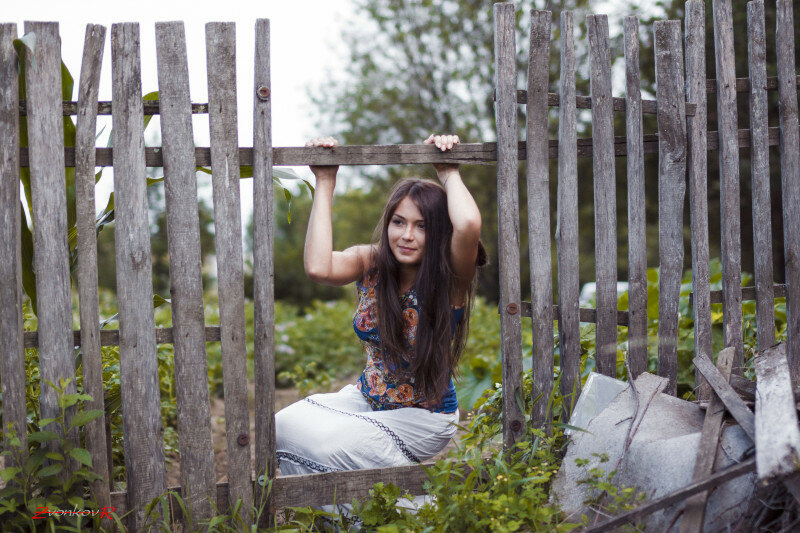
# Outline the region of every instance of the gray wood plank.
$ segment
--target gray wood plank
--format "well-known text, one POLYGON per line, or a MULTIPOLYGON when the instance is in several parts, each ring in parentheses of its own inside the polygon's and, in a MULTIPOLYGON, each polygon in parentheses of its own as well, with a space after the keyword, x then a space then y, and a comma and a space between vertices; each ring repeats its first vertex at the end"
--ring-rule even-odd
POLYGON ((237 124, 235 28, 233 23, 207 23, 206 29, 212 181, 214 206, 219 302, 225 407, 228 474, 231 485, 231 504, 242 499, 242 508, 247 511, 252 510, 253 496, 251 475, 249 407, 247 393, 242 234, 239 184, 238 133, 237 124))
POLYGON ((684 255, 683 242, 683 209, 685 192, 686 160, 686 128, 684 108, 684 83, 681 26, 680 21, 659 21, 654 24, 655 44, 657 98, 660 103, 658 116, 659 145, 659 327, 658 374, 669 379, 668 393, 676 395, 677 361, 678 307, 684 255))
MULTIPOLYGON (((104 329, 100 331, 100 340, 101 346, 118 346, 120 343, 120 330, 104 329)), ((173 328, 167 327, 165 328, 155 328, 155 334, 156 344, 172 344, 174 341, 173 328)), ((219 342, 221 337, 219 326, 206 326, 204 332, 205 338, 205 342, 219 342)), ((38 348, 38 332, 32 331, 28 331, 24 333, 24 349, 38 348)), ((75 347, 79 347, 81 342, 81 334, 79 329, 72 332, 73 344, 75 347)))
MULTIPOLYGON (((72 328, 72 322, 67 234, 67 214, 63 148, 63 126, 60 112, 61 98, 61 44, 57 23, 25 22, 25 33, 34 32, 37 38, 33 53, 26 53, 26 90, 31 109, 27 119, 30 158, 30 175, 33 209, 32 216, 37 299, 48 304, 38 306, 39 362, 42 383, 49 381, 57 385, 60 379, 73 379, 68 391, 75 392, 74 352, 68 333, 72 328)), ((41 388, 40 409, 42 419, 61 415, 55 390, 45 385, 41 388)), ((56 425, 49 425, 46 429, 57 430, 56 425)), ((77 431, 70 437, 77 440, 77 431)))
MULTIPOLYGON (((78 112, 76 118, 75 169, 77 253, 77 280, 79 303, 83 380, 84 392, 94 399, 87 403, 86 408, 104 410, 104 388, 99 326, 97 251, 95 223, 95 149, 97 101, 106 30, 104 26, 89 24, 86 29, 79 85, 78 112)), ((108 480, 113 479, 111 466, 108 461, 107 437, 104 418, 98 418, 86 424, 86 446, 92 458, 93 471, 103 477, 91 485, 99 507, 110 506, 110 484, 108 480)))
POLYGON ((617 291, 616 180, 614 158, 614 135, 613 112, 611 105, 611 65, 607 15, 590 15, 586 18, 591 62, 592 125, 593 141, 595 265, 597 312, 596 345, 596 367, 598 372, 612 377, 616 376, 617 331, 616 327, 617 291))
MULTIPOLYGON (((274 479, 276 472, 276 440, 274 420, 275 401, 274 300, 274 196, 272 174, 271 101, 268 95, 271 88, 270 53, 270 21, 266 19, 257 19, 255 31, 254 128, 253 202, 254 248, 253 254, 254 276, 254 349, 255 411, 258 415, 255 420, 255 442, 256 478, 266 475, 266 479, 274 479)), ((269 522, 274 514, 274 504, 271 499, 266 501, 265 521, 269 522)), ((260 504, 266 496, 261 492, 256 495, 256 501, 260 504)), ((258 483, 257 489, 265 485, 258 483)))
POLYGON ((547 92, 549 81, 550 47, 552 16, 550 11, 533 11, 531 21, 528 76, 528 90, 526 138, 527 142, 527 187, 530 279, 532 314, 533 399, 539 398, 532 407, 531 422, 533 427, 542 427, 549 433, 551 429, 550 399, 553 388, 553 300, 549 193, 548 124, 547 92))
POLYGON ((0 337, 3 341, 0 345, 0 370, 3 403, 2 426, 5 430, 10 423, 26 450, 27 432, 26 419, 27 415, 25 391, 26 381, 23 342, 23 300, 21 254, 20 167, 19 158, 18 78, 17 57, 12 41, 18 37, 16 23, 0 24, 0 138, 5 139, 0 144, 0 337))
MULTIPOLYGON (((701 0, 688 0, 685 5, 686 101, 695 105, 695 114, 687 119, 687 156, 691 229, 692 279, 695 297, 692 308, 694 323, 695 353, 713 354, 712 327, 710 304, 710 254, 709 249, 707 155, 708 148, 707 130, 706 52, 705 41, 705 3, 701 0)), ((701 373, 695 370, 695 394, 698 399, 709 400, 711 392, 701 373)))
POLYGON ((522 385, 521 322, 520 304, 521 296, 519 241, 519 220, 517 132, 516 78, 515 7, 513 3, 497 3, 493 5, 495 36, 494 42, 497 101, 495 108, 497 129, 497 180, 499 264, 500 278, 502 372, 503 386, 503 438, 505 446, 510 447, 525 435, 525 417, 522 408, 522 385))
POLYGON ((736 350, 733 373, 741 375, 743 371, 743 341, 741 295, 741 253, 739 155, 737 136, 737 106, 735 84, 735 65, 731 0, 713 0, 717 90, 717 114, 720 139, 719 148, 721 232, 721 255, 724 299, 723 306, 723 325, 725 346, 733 346, 736 350))
POLYGON ((161 101, 161 124, 164 164, 164 176, 171 298, 174 341, 174 355, 181 484, 193 523, 184 524, 189 530, 213 516, 216 499, 214 456, 211 432, 207 361, 205 342, 198 201, 194 161, 194 147, 185 33, 182 22, 155 23, 158 68, 158 84, 161 101))
POLYGON ((558 311, 559 359, 561 367, 561 391, 564 409, 564 419, 568 420, 581 389, 580 373, 581 365, 579 309, 579 287, 578 220, 577 144, 575 93, 575 58, 573 12, 564 10, 560 15, 561 23, 560 76, 559 85, 561 104, 559 111, 558 149, 557 224, 555 238, 557 247, 558 289, 558 311))
MULTIPOLYGON (((698 482, 712 474, 722 430, 722 425, 725 412, 725 407, 719 397, 714 394, 711 398, 705 416, 693 472, 692 482, 698 482)), ((704 491, 693 496, 686 501, 680 524, 680 533, 697 532, 702 531, 706 505, 710 492, 704 491)), ((734 350, 730 347, 721 351, 717 357, 717 367, 725 380, 729 380, 733 362, 734 350)))
POLYGON ((165 492, 166 484, 156 350, 154 317, 152 311, 152 274, 145 175, 139 27, 137 23, 113 24, 111 33, 113 122, 115 143, 114 158, 115 224, 117 293, 120 327, 120 366, 123 418, 125 462, 128 486, 128 509, 136 509, 130 517, 130 528, 135 531, 145 523, 144 507, 165 492))
POLYGON ((627 169, 628 230, 628 290, 629 312, 628 341, 628 363, 632 380, 647 370, 647 262, 645 192, 642 111, 640 86, 639 43, 638 19, 634 16, 624 18, 624 47, 626 71, 626 113, 627 169))
POLYGON ((800 460, 800 432, 785 343, 762 350, 754 359, 756 372, 755 425, 756 464, 759 480, 766 482, 789 475, 796 471, 800 460))
POLYGON ((733 417, 739 424, 744 432, 755 442, 755 417, 753 413, 739 396, 714 365, 710 358, 705 354, 699 354, 693 360, 694 364, 703 374, 716 394, 722 401, 727 409, 733 417))
POLYGON ((775 333, 771 209, 768 134, 768 109, 766 85, 766 38, 763 0, 756 0, 747 3, 748 17, 748 52, 750 83, 751 89, 749 95, 751 140, 750 155, 751 165, 755 284, 758 296, 756 300, 757 334, 758 349, 763 350, 775 344, 775 333))
MULTIPOLYGON (((143 102, 144 115, 156 115, 160 114, 160 104, 159 100, 150 100, 143 102)), ((112 101, 95 101, 97 115, 113 115, 112 101)), ((62 110, 64 116, 77 115, 79 102, 75 101, 65 101, 62 102, 62 110)), ((208 114, 208 103, 192 103, 192 114, 208 114)), ((20 114, 23 116, 27 115, 27 103, 22 99, 19 103, 20 114)))
POLYGON ((796 384, 800 378, 800 212, 797 208, 800 203, 800 134, 798 130, 798 109, 797 94, 794 83, 795 75, 795 43, 792 2, 787 0, 778 0, 776 4, 776 40, 779 84, 780 156, 782 189, 785 273, 785 277, 788 288, 786 308, 787 314, 788 358, 793 380, 796 384))

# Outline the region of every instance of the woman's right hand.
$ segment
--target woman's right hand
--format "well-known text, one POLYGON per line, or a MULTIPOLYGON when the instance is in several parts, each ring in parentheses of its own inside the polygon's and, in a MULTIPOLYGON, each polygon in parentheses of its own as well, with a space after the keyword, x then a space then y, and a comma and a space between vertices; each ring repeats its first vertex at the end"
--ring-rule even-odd
MULTIPOLYGON (((315 176, 318 184, 322 181, 330 180, 335 184, 336 175, 338 170, 338 165, 313 165, 309 167, 315 176)), ((320 137, 309 140, 305 145, 307 147, 317 147, 332 148, 339 145, 338 141, 334 138, 330 136, 325 137, 320 137)))

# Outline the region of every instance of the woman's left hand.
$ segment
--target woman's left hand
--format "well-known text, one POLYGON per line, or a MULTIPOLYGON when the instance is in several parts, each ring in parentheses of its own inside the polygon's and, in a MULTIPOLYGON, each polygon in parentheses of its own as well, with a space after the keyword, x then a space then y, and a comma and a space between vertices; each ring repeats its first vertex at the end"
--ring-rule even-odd
MULTIPOLYGON (((460 138, 456 135, 440 135, 432 134, 422 142, 425 144, 433 144, 443 152, 450 150, 454 147, 453 146, 460 143, 460 138)), ((434 163, 433 165, 436 171, 440 181, 444 184, 449 176, 453 172, 458 172, 459 165, 451 163, 434 163)))

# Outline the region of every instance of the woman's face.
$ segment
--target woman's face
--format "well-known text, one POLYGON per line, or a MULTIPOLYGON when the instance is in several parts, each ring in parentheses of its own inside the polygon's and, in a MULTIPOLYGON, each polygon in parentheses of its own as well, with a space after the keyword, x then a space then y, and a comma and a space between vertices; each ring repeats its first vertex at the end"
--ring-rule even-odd
POLYGON ((425 224, 420 210, 410 197, 406 196, 397 206, 390 220, 388 230, 388 240, 390 248, 395 258, 401 265, 414 266, 420 266, 424 254, 425 246, 425 224))

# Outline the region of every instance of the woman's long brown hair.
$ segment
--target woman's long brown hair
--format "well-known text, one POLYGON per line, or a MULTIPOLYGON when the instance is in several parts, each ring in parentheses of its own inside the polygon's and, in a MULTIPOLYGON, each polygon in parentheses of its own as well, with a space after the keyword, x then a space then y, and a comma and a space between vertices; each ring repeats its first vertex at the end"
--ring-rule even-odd
MULTIPOLYGON (((464 286, 463 281, 457 279, 452 269, 450 252, 453 229, 448 213, 446 193, 440 185, 432 181, 419 179, 404 179, 393 188, 376 233, 380 232, 375 261, 377 276, 376 292, 378 323, 384 358, 396 368, 402 368, 402 353, 410 350, 402 333, 404 323, 399 295, 399 264, 390 248, 388 240, 388 228, 397 206, 404 198, 409 197, 421 212, 425 226, 425 251, 414 283, 414 287, 420 307, 414 356, 409 369, 414 378, 415 386, 420 388, 429 404, 436 405, 447 391, 450 376, 455 373, 468 336, 470 311, 473 297, 476 275, 470 282, 462 317, 453 334, 451 300, 459 288, 464 286)), ((486 263, 486 253, 480 243, 477 264, 481 266, 486 263)))

